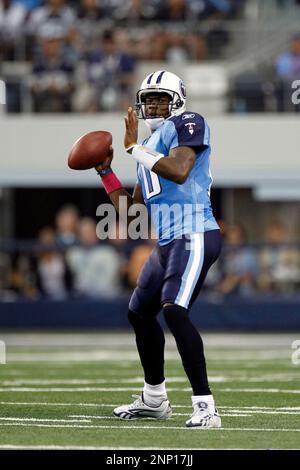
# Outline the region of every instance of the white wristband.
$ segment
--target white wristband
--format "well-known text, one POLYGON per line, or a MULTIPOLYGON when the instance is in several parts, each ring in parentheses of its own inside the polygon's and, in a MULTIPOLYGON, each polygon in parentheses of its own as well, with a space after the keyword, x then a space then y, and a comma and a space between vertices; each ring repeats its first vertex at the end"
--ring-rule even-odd
POLYGON ((151 171, 156 162, 160 160, 164 155, 146 147, 139 145, 136 144, 127 148, 127 151, 131 149, 132 149, 132 153, 131 154, 134 159, 138 162, 140 163, 149 170, 151 171))

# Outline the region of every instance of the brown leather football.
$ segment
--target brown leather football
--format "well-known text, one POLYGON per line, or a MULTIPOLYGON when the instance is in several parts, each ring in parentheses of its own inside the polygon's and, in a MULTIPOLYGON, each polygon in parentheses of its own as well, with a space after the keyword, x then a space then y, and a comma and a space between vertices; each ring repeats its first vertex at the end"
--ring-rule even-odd
POLYGON ((74 144, 70 152, 68 159, 68 165, 71 169, 78 170, 85 170, 93 168, 97 166, 105 160, 109 153, 109 148, 112 143, 112 134, 107 131, 94 131, 86 134, 79 138, 74 144))

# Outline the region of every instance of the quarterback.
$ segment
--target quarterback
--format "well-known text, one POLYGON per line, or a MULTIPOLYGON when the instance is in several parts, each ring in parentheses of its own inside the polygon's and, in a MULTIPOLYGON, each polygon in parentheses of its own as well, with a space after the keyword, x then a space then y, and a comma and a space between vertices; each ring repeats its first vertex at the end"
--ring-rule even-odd
POLYGON ((129 304, 128 318, 135 332, 137 349, 144 372, 144 387, 142 393, 130 404, 116 407, 112 413, 119 419, 128 420, 145 418, 166 419, 171 416, 172 410, 167 394, 164 372, 164 333, 157 319, 158 314, 162 310, 167 325, 175 339, 184 369, 192 388, 192 414, 186 422, 188 428, 221 428, 221 422, 208 381, 205 358, 201 336, 189 318, 189 310, 199 293, 209 269, 219 256, 221 245, 220 231, 213 214, 210 201, 210 189, 212 181, 209 165, 210 157, 210 131, 205 119, 195 111, 186 111, 186 90, 181 78, 167 71, 162 70, 149 74, 143 81, 137 93, 136 111, 129 107, 126 119, 124 145, 129 157, 137 161, 137 181, 132 195, 128 194, 110 167, 114 150, 97 169, 105 188, 118 211, 120 196, 126 196, 128 207, 136 203, 145 203, 157 233, 158 242, 142 270, 129 304), (150 131, 150 136, 139 146, 138 141, 138 119, 143 120, 150 131), (166 211, 161 208, 176 206, 177 210, 166 211))

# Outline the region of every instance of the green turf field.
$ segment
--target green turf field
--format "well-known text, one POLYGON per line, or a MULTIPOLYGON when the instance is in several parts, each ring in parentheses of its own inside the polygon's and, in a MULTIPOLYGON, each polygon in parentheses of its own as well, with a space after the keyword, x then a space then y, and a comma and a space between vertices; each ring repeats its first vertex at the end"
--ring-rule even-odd
POLYGON ((127 422, 117 420, 112 415, 113 406, 131 402, 131 395, 139 393, 143 383, 142 374, 134 344, 133 336, 125 333, 55 334, 2 334, 0 339, 6 341, 7 353, 7 365, 0 365, 0 448, 33 448, 164 449, 300 449, 300 365, 292 363, 292 341, 300 339, 300 333, 280 335, 210 334, 203 335, 205 344, 210 381, 222 419, 222 429, 208 430, 187 429, 184 424, 191 411, 190 388, 183 372, 173 339, 168 336, 166 347, 166 375, 168 379, 169 398, 173 408, 173 417, 167 421, 142 420, 127 422))

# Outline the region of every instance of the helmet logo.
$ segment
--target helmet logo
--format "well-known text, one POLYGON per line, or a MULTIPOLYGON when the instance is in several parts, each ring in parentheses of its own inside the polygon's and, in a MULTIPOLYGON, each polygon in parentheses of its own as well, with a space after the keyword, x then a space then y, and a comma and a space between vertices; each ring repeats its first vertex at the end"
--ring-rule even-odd
POLYGON ((186 88, 182 80, 180 80, 180 90, 183 97, 184 98, 186 98, 186 88))

